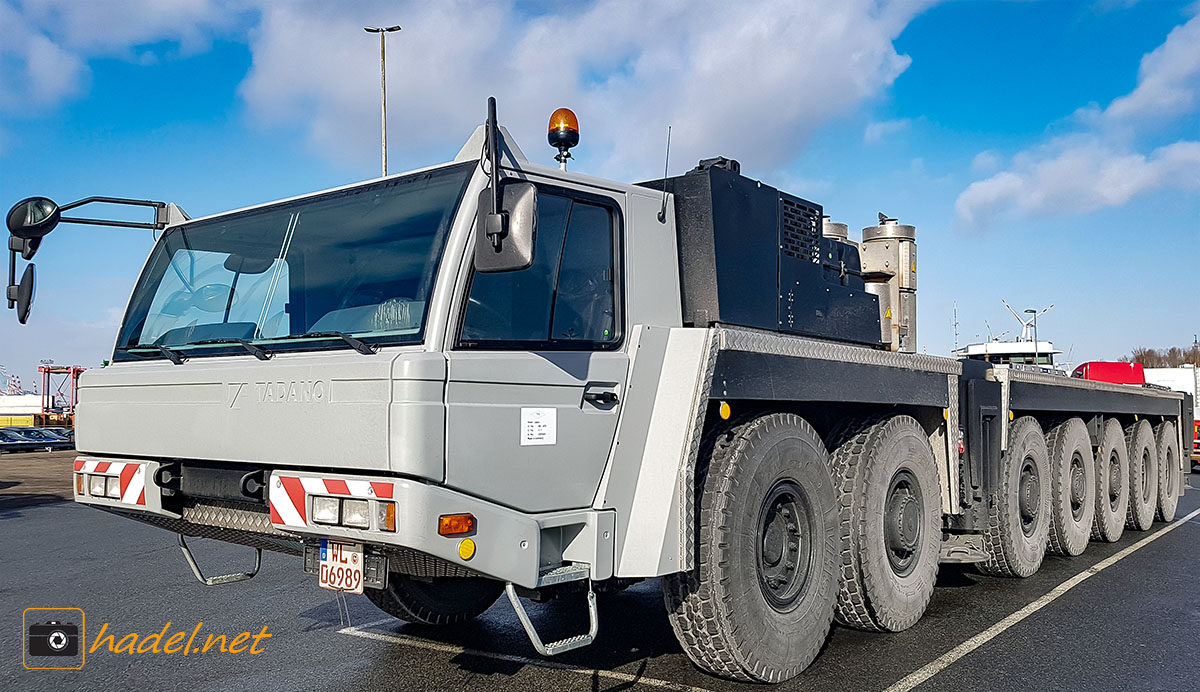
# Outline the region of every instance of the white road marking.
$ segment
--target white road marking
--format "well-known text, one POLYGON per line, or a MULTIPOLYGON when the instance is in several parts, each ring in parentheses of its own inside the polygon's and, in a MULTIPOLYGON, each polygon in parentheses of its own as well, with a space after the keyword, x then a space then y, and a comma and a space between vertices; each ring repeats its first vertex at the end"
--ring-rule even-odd
POLYGON ((884 692, 907 692, 928 680, 963 657, 981 647, 989 641, 1060 597, 1079 584, 1191 520, 1200 514, 1198 509, 1096 564, 1065 581, 1041 597, 967 640, 937 659, 893 684, 884 692))
POLYGON ((397 622, 391 617, 357 626, 353 626, 340 629, 338 633, 434 651, 458 655, 462 654, 570 672, 590 677, 595 676, 625 683, 644 685, 679 692, 712 692, 705 689, 659 679, 651 678, 610 670, 586 668, 545 659, 538 659, 515 655, 490 652, 441 643, 395 633, 374 631, 368 628, 382 624, 397 622))

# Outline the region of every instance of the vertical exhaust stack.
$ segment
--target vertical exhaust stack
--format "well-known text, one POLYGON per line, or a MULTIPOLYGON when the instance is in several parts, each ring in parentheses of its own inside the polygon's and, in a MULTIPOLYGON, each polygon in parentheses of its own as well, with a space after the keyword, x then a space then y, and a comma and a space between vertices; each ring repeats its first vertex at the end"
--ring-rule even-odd
POLYGON ((848 239, 848 225, 844 223, 832 222, 827 214, 822 217, 822 235, 827 238, 830 238, 857 248, 858 244, 848 239))
POLYGON ((893 351, 912 353, 916 351, 916 321, 917 255, 915 241, 915 226, 901 224, 881 213, 879 225, 865 227, 862 232, 861 259, 867 292, 878 296, 880 306, 882 341, 893 351))

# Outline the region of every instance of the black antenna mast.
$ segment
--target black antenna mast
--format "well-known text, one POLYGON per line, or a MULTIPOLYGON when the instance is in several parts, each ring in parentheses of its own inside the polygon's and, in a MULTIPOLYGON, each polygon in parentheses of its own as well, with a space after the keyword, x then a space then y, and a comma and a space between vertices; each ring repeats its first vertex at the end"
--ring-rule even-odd
POLYGON ((668 129, 668 134, 666 146, 666 152, 664 164, 663 189, 663 196, 660 210, 658 213, 657 218, 660 223, 665 223, 666 217, 667 198, 666 181, 668 173, 671 132, 671 127, 669 124, 668 129))

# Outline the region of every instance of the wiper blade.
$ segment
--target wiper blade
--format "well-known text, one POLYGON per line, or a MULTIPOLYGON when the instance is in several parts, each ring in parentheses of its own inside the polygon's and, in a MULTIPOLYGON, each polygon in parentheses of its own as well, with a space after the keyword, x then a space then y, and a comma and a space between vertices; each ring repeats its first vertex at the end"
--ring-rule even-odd
POLYGON ((189 343, 188 345, 217 345, 222 344, 239 345, 260 360, 264 361, 270 359, 273 354, 265 349, 245 339, 237 338, 214 338, 189 343))
POLYGON ((340 339, 349 345, 358 352, 365 355, 371 355, 376 353, 379 347, 375 344, 368 344, 353 336, 343 332, 337 331, 324 331, 320 332, 314 332, 277 337, 280 340, 294 340, 306 338, 340 339))
MULTIPOLYGON (((149 350, 156 351, 175 365, 182 365, 188 358, 180 352, 161 345, 153 344, 144 344, 135 346, 123 347, 116 349, 119 351, 132 353, 136 350, 149 350)), ((133 355, 141 355, 135 353, 133 355)))

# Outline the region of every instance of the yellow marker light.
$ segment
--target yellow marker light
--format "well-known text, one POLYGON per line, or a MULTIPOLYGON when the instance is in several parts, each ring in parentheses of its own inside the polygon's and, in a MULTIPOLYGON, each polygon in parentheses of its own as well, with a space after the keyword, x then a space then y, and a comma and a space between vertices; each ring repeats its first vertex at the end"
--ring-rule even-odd
POLYGON ((468 513, 461 514, 443 515, 439 517, 439 521, 438 534, 445 536, 460 535, 473 533, 476 528, 476 521, 474 516, 468 513))
POLYGON ((730 405, 726 402, 722 401, 719 406, 719 413, 720 417, 724 420, 728 420, 731 416, 731 409, 730 405))
POLYGON ((1010 410, 1009 413, 1009 419, 1011 422, 1014 418, 1014 412, 1010 410))
POLYGON ((396 531, 396 503, 390 501, 378 500, 376 503, 376 524, 378 530, 392 532, 396 531))
POLYGON ((474 555, 476 551, 476 547, 474 542, 471 538, 466 538, 461 541, 458 548, 459 557, 465 561, 470 560, 474 555))
POLYGON ((943 414, 944 420, 948 421, 949 415, 949 410, 948 408, 943 410, 943 414))

